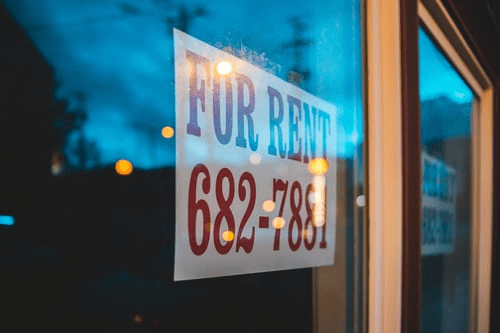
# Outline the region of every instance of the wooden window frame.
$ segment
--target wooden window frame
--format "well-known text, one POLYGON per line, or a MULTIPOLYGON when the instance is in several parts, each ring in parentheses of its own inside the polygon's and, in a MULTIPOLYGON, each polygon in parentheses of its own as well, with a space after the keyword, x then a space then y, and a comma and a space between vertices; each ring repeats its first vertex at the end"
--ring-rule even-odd
POLYGON ((366 73, 367 83, 368 211, 369 215, 368 250, 368 332, 420 332, 421 244, 420 214, 421 208, 420 117, 420 106, 418 76, 418 26, 421 21, 435 38, 450 60, 473 90, 479 101, 473 116, 473 169, 472 180, 474 188, 472 218, 472 263, 479 263, 471 266, 471 311, 470 332, 487 332, 489 328, 493 202, 493 86, 440 0, 366 0, 366 73))
POLYGON ((367 126, 368 204, 368 299, 367 312, 368 332, 399 332, 401 328, 402 291, 402 220, 403 208, 402 175, 402 144, 401 79, 400 0, 366 0, 366 74, 367 126))

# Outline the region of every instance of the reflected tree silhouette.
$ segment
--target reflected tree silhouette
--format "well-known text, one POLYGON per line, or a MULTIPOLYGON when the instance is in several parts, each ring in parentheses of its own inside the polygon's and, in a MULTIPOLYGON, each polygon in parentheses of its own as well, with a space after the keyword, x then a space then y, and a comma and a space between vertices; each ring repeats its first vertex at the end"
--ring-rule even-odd
POLYGON ((54 137, 52 150, 54 154, 58 155, 63 168, 67 170, 85 170, 91 167, 99 164, 99 154, 96 142, 87 139, 84 130, 84 126, 88 118, 87 112, 85 106, 85 96, 81 91, 76 91, 71 94, 69 98, 61 99, 54 102, 52 121, 56 137, 54 137), (76 107, 71 108, 71 99, 75 100, 76 107))
POLYGON ((302 64, 305 57, 304 54, 305 49, 313 44, 312 40, 304 37, 303 34, 307 30, 308 26, 303 22, 299 16, 289 17, 289 23, 293 30, 293 39, 281 45, 283 49, 291 49, 293 52, 293 59, 294 63, 292 67, 288 72, 288 81, 293 84, 301 87, 306 85, 311 73, 309 69, 302 64))
POLYGON ((172 29, 175 28, 186 33, 188 33, 191 24, 194 19, 208 15, 208 11, 202 6, 198 6, 191 10, 184 4, 176 5, 177 11, 176 15, 172 16, 168 16, 166 19, 167 27, 167 31, 171 36, 172 32, 172 29))

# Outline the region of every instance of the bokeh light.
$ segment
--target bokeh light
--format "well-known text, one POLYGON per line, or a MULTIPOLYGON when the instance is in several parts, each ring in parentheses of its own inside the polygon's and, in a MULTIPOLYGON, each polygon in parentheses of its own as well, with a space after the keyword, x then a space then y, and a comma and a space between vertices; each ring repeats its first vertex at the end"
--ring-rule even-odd
POLYGON ((59 152, 53 152, 51 156, 51 174, 55 176, 59 175, 61 173, 62 169, 62 160, 61 156, 59 152))
POLYGON ((325 196, 326 184, 326 180, 325 176, 314 176, 313 180, 314 192, 315 197, 314 198, 313 218, 312 222, 315 227, 322 227, 326 222, 326 203, 325 196))
POLYGON ((8 216, 0 215, 0 225, 3 225, 10 226, 14 225, 14 217, 12 216, 8 216))
POLYGON ((275 229, 280 229, 284 227, 286 223, 285 219, 282 217, 277 217, 273 219, 272 224, 275 229))
POLYGON ((270 200, 265 200, 262 204, 262 209, 266 212, 271 212, 275 209, 275 205, 274 201, 270 200))
POLYGON ((322 216, 324 215, 318 214, 314 216, 312 222, 313 226, 317 227, 318 228, 323 226, 326 222, 324 218, 322 216))
POLYGON ((143 319, 143 318, 140 314, 136 314, 133 318, 132 321, 136 324, 138 325, 142 323, 143 319))
POLYGON ((60 174, 61 172, 61 165, 58 163, 53 163, 51 166, 51 171, 52 175, 56 176, 60 174))
POLYGON ((365 205, 365 196, 363 195, 359 195, 356 199, 356 204, 360 207, 364 207, 365 205))
POLYGON ((306 229, 302 231, 302 236, 304 239, 308 239, 309 237, 309 230, 306 229))
POLYGON ((251 154, 249 158, 251 164, 256 165, 260 164, 262 158, 260 154, 254 152, 254 153, 251 154))
POLYGON ((324 175, 328 170, 328 163, 326 159, 320 158, 314 158, 309 164, 309 169, 312 174, 317 175, 324 175))
POLYGON ((166 126, 162 128, 161 133, 164 138, 169 139, 173 137, 175 132, 173 128, 169 126, 166 126))
POLYGON ((216 67, 217 72, 221 75, 226 75, 231 73, 233 69, 232 65, 227 61, 222 61, 218 63, 216 67))
POLYGON ((234 233, 231 231, 227 230, 223 232, 222 235, 223 240, 225 240, 227 242, 232 241, 234 238, 234 233))
POLYGON ((118 174, 124 176, 129 175, 132 173, 133 169, 132 163, 131 162, 127 160, 122 159, 118 161, 117 161, 115 165, 115 169, 118 174))

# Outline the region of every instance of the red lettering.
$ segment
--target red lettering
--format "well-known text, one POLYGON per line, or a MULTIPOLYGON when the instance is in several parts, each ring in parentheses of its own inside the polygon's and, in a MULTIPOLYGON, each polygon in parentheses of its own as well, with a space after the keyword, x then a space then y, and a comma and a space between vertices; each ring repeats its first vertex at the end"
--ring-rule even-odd
MULTIPOLYGON (((304 225, 304 230, 305 230, 309 231, 309 227, 312 223, 312 214, 313 210, 310 203, 309 199, 311 194, 314 193, 313 190, 313 185, 309 184, 306 189, 305 202, 307 216, 304 225)), ((307 232, 307 236, 304 236, 304 244, 307 250, 312 250, 315 244, 316 240, 317 231, 316 227, 312 224, 312 238, 309 242, 309 232, 307 232)))
POLYGON ((290 221, 288 235, 288 240, 291 251, 296 251, 300 247, 302 239, 302 220, 300 215, 300 211, 302 204, 302 189, 300 183, 296 180, 292 185, 290 199, 290 205, 292 213, 292 217, 290 221), (297 225, 298 233, 296 242, 293 241, 293 231, 294 225, 297 225), (298 191, 298 200, 295 198, 298 191))
MULTIPOLYGON (((276 202, 277 200, 277 194, 278 190, 283 192, 282 199, 278 215, 278 217, 282 217, 283 215, 284 206, 286 199, 288 187, 288 180, 286 183, 282 181, 284 180, 278 179, 273 179, 273 201, 276 202)), ((280 247, 280 237, 281 229, 282 225, 278 228, 275 227, 275 232, 274 245, 273 249, 274 251, 278 251, 280 247)))
POLYGON ((214 224, 214 241, 216 250, 221 254, 227 254, 230 250, 234 241, 235 219, 230 207, 234 199, 235 190, 234 187, 234 178, 230 170, 226 168, 222 168, 218 173, 216 181, 216 199, 220 210, 216 217, 214 224), (221 224, 223 219, 225 219, 228 226, 228 232, 233 234, 229 237, 225 237, 226 245, 221 244, 220 235, 221 224), (223 191, 223 181, 225 177, 229 182, 229 194, 226 200, 224 196, 223 191))
POLYGON ((202 164, 197 164, 194 168, 192 172, 189 185, 188 204, 188 232, 189 242, 192 252, 196 255, 202 255, 208 247, 210 235, 210 212, 208 204, 204 199, 196 200, 196 191, 198 175, 203 174, 205 177, 202 182, 202 187, 203 193, 208 194, 210 190, 210 177, 209 172, 206 166, 202 164), (200 209, 203 216, 203 227, 202 225, 203 235, 202 240, 200 244, 197 243, 196 236, 196 221, 197 213, 200 209), (209 227, 206 227, 207 223, 209 227))
POLYGON ((243 230, 255 206, 256 198, 256 187, 255 180, 251 173, 245 171, 240 178, 239 183, 239 199, 243 202, 246 198, 246 190, 242 183, 245 181, 248 183, 250 188, 250 195, 248 205, 241 222, 239 227, 236 245, 236 252, 239 252, 239 248, 242 247, 246 253, 250 253, 253 248, 255 237, 255 227, 252 227, 252 233, 250 238, 242 237, 243 230))

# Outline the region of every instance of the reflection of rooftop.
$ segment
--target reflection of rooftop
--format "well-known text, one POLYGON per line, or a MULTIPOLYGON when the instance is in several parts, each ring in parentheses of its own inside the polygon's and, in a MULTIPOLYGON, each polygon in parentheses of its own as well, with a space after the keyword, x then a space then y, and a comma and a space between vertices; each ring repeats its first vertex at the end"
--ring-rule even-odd
POLYGON ((446 138, 468 136, 471 132, 470 126, 471 120, 471 103, 457 103, 444 96, 421 102, 421 113, 422 143, 426 144, 435 141, 440 141, 446 138))

